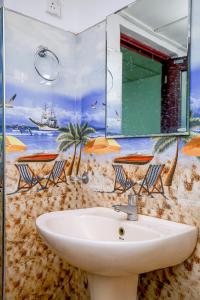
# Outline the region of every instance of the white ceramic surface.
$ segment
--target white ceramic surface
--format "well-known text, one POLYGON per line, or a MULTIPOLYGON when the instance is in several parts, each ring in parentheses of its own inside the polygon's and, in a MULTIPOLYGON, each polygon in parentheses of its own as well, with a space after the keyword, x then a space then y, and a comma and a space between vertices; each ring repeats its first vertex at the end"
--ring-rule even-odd
MULTIPOLYGON (((130 279, 133 275, 137 279, 138 274, 175 265, 184 261, 194 250, 197 239, 197 229, 192 226, 178 223, 142 215, 139 215, 138 221, 127 221, 125 213, 119 213, 109 208, 98 207, 94 208, 61 211, 44 214, 37 218, 36 225, 39 233, 48 245, 69 263, 89 272, 89 281, 94 288, 93 282, 98 290, 97 278, 101 278, 101 286, 104 281, 105 276, 121 278, 123 286, 125 277, 130 279), (118 232, 124 231, 123 236, 118 232)), ((92 299, 112 300, 112 297, 107 290, 108 298, 95 295, 92 296, 92 299)), ((93 288, 90 293, 95 294, 93 288)), ((137 299, 131 297, 130 299, 137 299)))

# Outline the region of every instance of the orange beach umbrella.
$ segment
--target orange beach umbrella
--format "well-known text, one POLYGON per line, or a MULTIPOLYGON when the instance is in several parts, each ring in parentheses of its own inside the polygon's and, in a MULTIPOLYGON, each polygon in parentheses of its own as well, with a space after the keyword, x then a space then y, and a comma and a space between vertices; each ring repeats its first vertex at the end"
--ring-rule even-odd
POLYGON ((27 146, 17 138, 13 136, 6 136, 6 152, 14 152, 23 151, 27 149, 27 146))
POLYGON ((200 156, 200 135, 197 136, 193 138, 183 147, 181 151, 185 154, 191 156, 200 156))
POLYGON ((121 150, 121 146, 113 139, 108 139, 104 137, 97 137, 99 138, 95 138, 88 141, 84 148, 84 152, 87 154, 107 154, 115 152, 119 152, 121 150))

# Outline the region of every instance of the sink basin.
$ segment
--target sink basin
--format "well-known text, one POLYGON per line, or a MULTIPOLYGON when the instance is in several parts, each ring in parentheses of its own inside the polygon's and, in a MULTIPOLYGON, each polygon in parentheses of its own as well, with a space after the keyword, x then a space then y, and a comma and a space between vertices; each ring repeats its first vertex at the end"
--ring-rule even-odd
POLYGON ((123 299, 130 300, 136 299, 138 274, 151 271, 157 269, 173 266, 182 262, 191 255, 195 247, 197 239, 197 231, 196 227, 142 215, 138 215, 138 221, 126 221, 126 214, 117 212, 108 208, 99 207, 93 208, 62 211, 47 213, 37 218, 36 225, 38 231, 44 240, 58 255, 64 258, 67 262, 88 272, 89 283, 90 287, 91 299, 98 300, 119 300, 123 299))

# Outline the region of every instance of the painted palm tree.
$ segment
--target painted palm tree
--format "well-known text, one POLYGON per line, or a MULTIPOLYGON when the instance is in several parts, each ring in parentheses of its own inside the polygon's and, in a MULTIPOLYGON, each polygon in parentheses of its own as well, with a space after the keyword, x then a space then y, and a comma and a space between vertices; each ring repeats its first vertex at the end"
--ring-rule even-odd
POLYGON ((70 176, 72 175, 74 165, 76 157, 77 146, 78 146, 80 142, 79 141, 77 135, 76 125, 69 123, 66 128, 62 128, 60 129, 60 133, 57 138, 57 142, 59 143, 58 149, 63 152, 74 146, 74 150, 73 155, 71 162, 67 171, 67 175, 70 176))
MULTIPOLYGON (((155 138, 154 139, 156 142, 154 146, 154 153, 162 153, 166 150, 172 145, 176 143, 176 150, 174 159, 167 174, 164 184, 166 186, 171 186, 174 175, 176 168, 178 159, 178 155, 179 145, 180 138, 176 136, 168 136, 170 137, 163 136, 165 137, 155 138)), ((190 117, 190 135, 182 137, 181 138, 182 142, 185 144, 192 138, 198 134, 194 131, 194 130, 200 127, 200 118, 198 118, 190 117)))
POLYGON ((88 126, 88 123, 84 123, 83 125, 79 125, 79 124, 76 125, 77 139, 79 143, 80 146, 78 159, 76 167, 76 176, 78 175, 81 161, 82 155, 82 146, 86 144, 89 139, 89 135, 96 132, 95 129, 88 126))

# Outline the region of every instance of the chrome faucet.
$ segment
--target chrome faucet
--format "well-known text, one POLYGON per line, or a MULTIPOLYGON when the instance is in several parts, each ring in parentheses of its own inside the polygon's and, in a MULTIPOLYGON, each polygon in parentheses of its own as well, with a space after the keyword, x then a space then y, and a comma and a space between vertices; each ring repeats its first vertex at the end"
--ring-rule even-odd
POLYGON ((132 194, 131 193, 128 197, 128 205, 113 205, 114 210, 118 212, 123 212, 127 214, 127 220, 133 221, 137 221, 138 218, 137 213, 137 196, 132 194))

